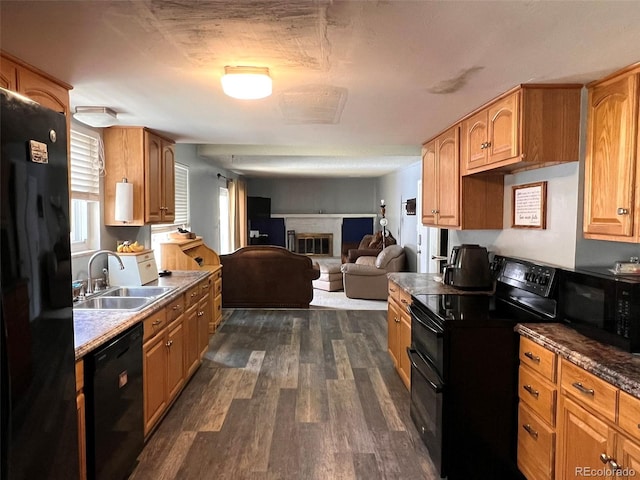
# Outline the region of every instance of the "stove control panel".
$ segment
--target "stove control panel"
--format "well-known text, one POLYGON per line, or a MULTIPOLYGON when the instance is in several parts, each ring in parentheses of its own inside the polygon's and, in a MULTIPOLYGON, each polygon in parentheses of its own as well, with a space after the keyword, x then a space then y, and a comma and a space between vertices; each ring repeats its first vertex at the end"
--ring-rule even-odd
POLYGON ((529 261, 504 257, 496 255, 492 263, 491 268, 496 276, 497 281, 507 284, 544 297, 548 297, 551 295, 557 274, 557 270, 555 267, 537 264, 529 261))

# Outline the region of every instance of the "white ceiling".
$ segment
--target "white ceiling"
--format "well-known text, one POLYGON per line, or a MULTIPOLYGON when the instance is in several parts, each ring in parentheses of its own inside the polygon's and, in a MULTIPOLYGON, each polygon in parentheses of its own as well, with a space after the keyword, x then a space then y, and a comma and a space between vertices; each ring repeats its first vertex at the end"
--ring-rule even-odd
POLYGON ((101 105, 116 109, 121 125, 145 125, 181 142, 201 144, 200 153, 216 164, 246 175, 378 176, 419 160, 420 144, 478 106, 519 83, 548 82, 589 82, 640 59, 640 1, 342 1, 320 0, 213 1, 167 0, 111 1, 0 1, 0 48, 74 86, 71 95, 71 107, 101 105), (220 80, 225 65, 269 66, 274 85, 272 97, 255 101, 237 101, 222 94, 220 80))

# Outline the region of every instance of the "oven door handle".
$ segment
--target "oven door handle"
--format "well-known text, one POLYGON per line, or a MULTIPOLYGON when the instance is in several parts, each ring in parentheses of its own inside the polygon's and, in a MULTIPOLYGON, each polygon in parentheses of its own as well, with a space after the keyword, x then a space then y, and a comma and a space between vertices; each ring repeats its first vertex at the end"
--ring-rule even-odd
POLYGON ((436 330, 436 328, 435 327, 428 324, 422 319, 418 317, 414 311, 410 310, 413 318, 437 337, 439 338, 442 337, 443 333, 442 331, 436 330))
POLYGON ((406 350, 412 365, 415 369, 424 379, 431 387, 435 392, 435 393, 439 393, 443 391, 443 387, 437 385, 430 380, 421 372, 415 360, 414 359, 414 355, 421 356, 417 352, 409 347, 407 347, 406 350))

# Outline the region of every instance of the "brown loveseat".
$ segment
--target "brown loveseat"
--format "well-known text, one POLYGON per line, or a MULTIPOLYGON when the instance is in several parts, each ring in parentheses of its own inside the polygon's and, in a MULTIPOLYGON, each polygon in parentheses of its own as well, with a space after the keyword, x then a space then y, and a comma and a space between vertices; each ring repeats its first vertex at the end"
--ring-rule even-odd
MULTIPOLYGON (((358 258, 362 256, 376 256, 383 250, 382 233, 380 231, 375 234, 369 234, 364 236, 356 249, 349 249, 342 258, 342 263, 355 263, 358 258)), ((389 233, 385 240, 384 245, 387 246, 396 244, 395 238, 389 233)))
POLYGON ((273 246, 250 246, 241 248, 230 254, 219 256, 223 269, 222 294, 222 306, 226 308, 308 308, 313 298, 312 280, 319 278, 320 272, 308 256, 293 253, 283 247, 273 246))

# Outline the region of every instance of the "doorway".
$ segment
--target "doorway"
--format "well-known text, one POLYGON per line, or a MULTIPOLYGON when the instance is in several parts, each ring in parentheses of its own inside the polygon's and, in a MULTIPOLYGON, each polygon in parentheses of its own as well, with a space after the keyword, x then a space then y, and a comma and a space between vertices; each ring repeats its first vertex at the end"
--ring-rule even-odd
POLYGON ((230 216, 229 193, 228 188, 224 187, 219 187, 219 229, 220 253, 223 254, 231 253, 232 249, 231 242, 231 231, 230 216))

